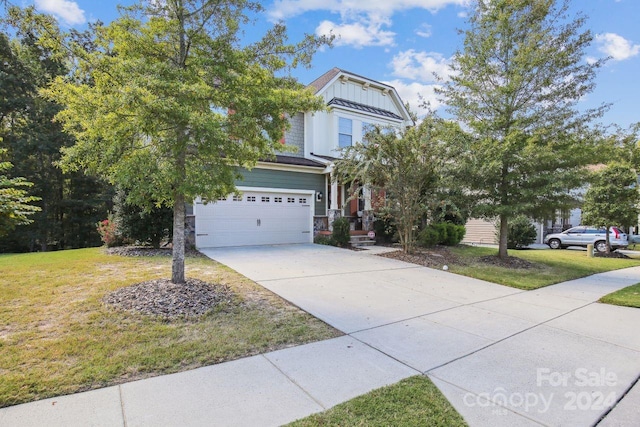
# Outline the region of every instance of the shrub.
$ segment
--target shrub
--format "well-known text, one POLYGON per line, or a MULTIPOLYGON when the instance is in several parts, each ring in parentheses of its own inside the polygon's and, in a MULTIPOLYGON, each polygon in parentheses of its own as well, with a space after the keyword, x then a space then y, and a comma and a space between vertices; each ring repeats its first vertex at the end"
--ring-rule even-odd
POLYGON ((373 227, 376 234, 376 238, 381 242, 388 243, 397 242, 397 229, 391 217, 389 216, 384 216, 379 218, 374 221, 373 227))
POLYGON ((446 222, 431 224, 423 229, 418 238, 418 241, 421 246, 430 247, 439 244, 449 246, 454 246, 460 243, 464 237, 466 230, 464 226, 446 222))
POLYGON ((535 242, 537 234, 535 228, 529 219, 524 216, 518 216, 511 221, 508 226, 507 247, 510 249, 522 249, 535 242))
POLYGON ((123 240, 118 231, 117 224, 112 214, 109 214, 107 219, 102 220, 96 224, 97 230, 103 243, 108 247, 113 247, 122 245, 123 240))
POLYGON ((446 242, 441 243, 450 246, 454 246, 459 244, 463 239, 466 233, 466 229, 464 225, 459 225, 451 223, 447 223, 447 238, 446 242))
POLYGON ((349 221, 346 217, 342 217, 337 219, 333 222, 333 226, 332 239, 336 245, 342 247, 347 246, 350 240, 350 230, 349 221))
POLYGON ((171 241, 173 230, 173 209, 164 206, 158 207, 154 205, 150 208, 146 210, 138 206, 126 202, 126 194, 123 190, 118 190, 114 199, 114 217, 118 224, 118 232, 126 239, 139 242, 143 244, 149 244, 155 248, 159 248, 163 240, 171 241))
POLYGON ((314 239, 314 243, 322 245, 333 245, 333 241, 331 237, 332 236, 322 235, 316 235, 314 239))
POLYGON ((437 245, 439 242, 439 234, 432 226, 427 226, 419 233, 418 238, 418 245, 425 247, 431 247, 437 245))

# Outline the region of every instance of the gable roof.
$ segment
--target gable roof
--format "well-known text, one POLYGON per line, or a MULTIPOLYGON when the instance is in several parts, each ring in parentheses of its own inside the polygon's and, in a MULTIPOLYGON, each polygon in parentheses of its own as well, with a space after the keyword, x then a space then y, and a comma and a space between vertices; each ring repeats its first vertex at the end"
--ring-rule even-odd
POLYGON ((309 87, 312 87, 316 89, 315 91, 316 93, 320 91, 332 81, 334 77, 335 77, 342 71, 338 68, 335 67, 330 70, 309 84, 309 87))
POLYGON ((313 88, 316 95, 319 95, 338 79, 344 79, 361 83, 366 87, 370 86, 378 89, 391 96, 400 112, 400 116, 387 110, 373 109, 380 110, 375 112, 363 109, 363 107, 372 108, 368 106, 339 98, 334 98, 329 101, 328 105, 337 105, 368 112, 409 122, 413 122, 406 108, 399 95, 393 86, 353 73, 334 67, 309 84, 308 87, 313 88), (345 102, 354 105, 344 105, 345 102))

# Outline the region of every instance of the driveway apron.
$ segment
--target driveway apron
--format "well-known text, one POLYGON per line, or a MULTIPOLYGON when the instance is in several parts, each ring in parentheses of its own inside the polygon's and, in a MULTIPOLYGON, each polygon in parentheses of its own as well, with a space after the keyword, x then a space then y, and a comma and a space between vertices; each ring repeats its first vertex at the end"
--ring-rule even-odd
MULTIPOLYGON (((640 310, 596 303, 601 296, 640 281, 640 267, 604 273, 532 291, 524 291, 370 254, 317 245, 286 245, 202 250, 206 255, 230 267, 394 361, 430 377, 470 425, 493 426, 561 425, 565 426, 612 425, 640 425, 640 386, 634 386, 640 376, 640 310)), ((296 363, 305 364, 302 353, 296 363)), ((339 398, 325 401, 334 405, 339 398)))

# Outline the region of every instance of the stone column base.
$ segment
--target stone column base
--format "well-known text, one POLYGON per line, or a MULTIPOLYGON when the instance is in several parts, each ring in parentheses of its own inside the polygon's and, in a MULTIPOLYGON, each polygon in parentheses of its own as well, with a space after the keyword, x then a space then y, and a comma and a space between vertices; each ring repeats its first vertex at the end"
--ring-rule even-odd
POLYGON ((362 216, 362 229, 366 231, 372 231, 374 228, 374 223, 375 219, 374 212, 373 210, 364 210, 362 216))
POLYGON ((342 214, 341 210, 337 209, 329 209, 328 212, 328 229, 329 231, 333 231, 333 223, 334 221, 342 216, 342 214))

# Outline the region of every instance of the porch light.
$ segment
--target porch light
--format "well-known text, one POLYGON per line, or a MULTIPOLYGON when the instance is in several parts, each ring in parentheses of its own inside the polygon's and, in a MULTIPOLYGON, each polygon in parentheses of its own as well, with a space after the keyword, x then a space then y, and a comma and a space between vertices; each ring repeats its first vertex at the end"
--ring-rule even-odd
POLYGON ((322 191, 318 191, 316 194, 316 200, 317 202, 321 202, 323 198, 323 194, 322 191))

